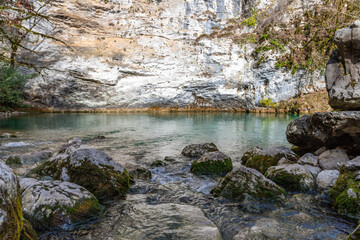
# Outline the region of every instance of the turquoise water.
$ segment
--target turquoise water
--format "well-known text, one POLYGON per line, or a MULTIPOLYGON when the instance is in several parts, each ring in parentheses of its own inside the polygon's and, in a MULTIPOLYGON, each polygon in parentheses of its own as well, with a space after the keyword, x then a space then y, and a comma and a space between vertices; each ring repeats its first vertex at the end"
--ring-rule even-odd
POLYGON ((6 119, 0 119, 0 134, 4 132, 15 133, 19 138, 8 140, 0 140, 0 150, 8 153, 15 152, 26 152, 44 148, 61 143, 74 136, 90 139, 100 135, 106 138, 100 141, 88 141, 91 146, 105 150, 117 160, 121 162, 127 161, 141 163, 171 155, 179 154, 186 144, 197 143, 214 142, 220 150, 226 153, 235 159, 240 157, 248 149, 255 146, 266 147, 283 145, 290 146, 286 139, 285 132, 288 123, 297 117, 290 115, 231 113, 124 113, 122 114, 42 114, 24 115, 6 119))

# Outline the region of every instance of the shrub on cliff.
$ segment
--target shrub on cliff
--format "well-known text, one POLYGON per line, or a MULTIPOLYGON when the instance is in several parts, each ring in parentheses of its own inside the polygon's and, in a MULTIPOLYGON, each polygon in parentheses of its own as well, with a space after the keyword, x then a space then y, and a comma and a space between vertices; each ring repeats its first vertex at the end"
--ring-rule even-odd
POLYGON ((12 109, 17 108, 22 106, 24 98, 24 87, 26 80, 30 77, 19 73, 18 69, 11 66, 10 64, 0 63, 0 111, 3 111, 12 109))

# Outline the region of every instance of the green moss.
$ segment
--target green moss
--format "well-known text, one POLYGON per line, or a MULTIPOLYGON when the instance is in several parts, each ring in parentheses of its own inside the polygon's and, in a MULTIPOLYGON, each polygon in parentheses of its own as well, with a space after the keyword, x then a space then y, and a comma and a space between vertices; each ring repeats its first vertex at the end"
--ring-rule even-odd
POLYGON ((13 156, 9 157, 6 161, 6 164, 9 165, 22 165, 21 158, 18 156, 13 156))
POLYGON ((279 161, 285 155, 281 154, 278 154, 273 157, 269 155, 255 155, 247 159, 246 163, 245 161, 245 166, 248 167, 255 169, 264 174, 270 166, 276 166, 279 161))
POLYGON ((352 217, 357 217, 360 213, 360 201, 359 197, 355 198, 348 196, 347 191, 351 188, 357 195, 360 191, 359 182, 355 181, 355 172, 341 169, 340 174, 333 188, 329 191, 330 196, 334 201, 334 207, 338 212, 338 213, 346 215, 352 217))
POLYGON ((23 228, 21 232, 21 235, 20 240, 38 240, 37 234, 30 223, 30 222, 25 219, 23 219, 23 228))
POLYGON ((287 172, 288 171, 281 170, 279 170, 272 173, 276 176, 272 177, 270 177, 270 179, 280 186, 284 187, 286 190, 291 191, 300 191, 304 190, 304 187, 301 183, 305 176, 301 175, 302 174, 296 175, 292 174, 287 172))
POLYGON ((259 101, 260 106, 270 108, 276 108, 277 106, 278 105, 271 100, 273 99, 263 97, 262 100, 259 101))
POLYGON ((206 175, 215 174, 222 174, 230 172, 233 168, 232 162, 230 158, 229 158, 222 161, 209 161, 201 162, 195 161, 192 163, 190 171, 195 174, 202 174, 206 175))
POLYGON ((6 203, 1 206, 1 209, 5 211, 7 214, 6 218, 7 220, 2 225, 3 232, 2 230, 0 233, 0 239, 20 239, 22 228, 23 230, 23 222, 22 207, 22 203, 21 196, 19 190, 18 191, 17 196, 18 196, 16 200, 15 201, 10 203, 6 203))
POLYGON ((243 21, 242 24, 249 27, 255 27, 257 23, 257 21, 256 16, 252 16, 248 18, 243 21))
POLYGON ((70 215, 72 222, 75 222, 82 221, 85 219, 91 218, 96 216, 100 213, 101 207, 101 206, 96 198, 91 198, 93 199, 87 199, 78 203, 73 207, 71 208, 67 208, 67 210, 70 214, 70 215))
POLYGON ((130 187, 129 184, 130 176, 126 170, 122 173, 114 170, 113 167, 105 166, 101 168, 93 164, 89 163, 85 161, 78 167, 72 167, 68 168, 68 175, 71 176, 71 181, 85 188, 95 195, 99 199, 115 197, 119 196, 121 197, 125 197, 127 192, 130 187))

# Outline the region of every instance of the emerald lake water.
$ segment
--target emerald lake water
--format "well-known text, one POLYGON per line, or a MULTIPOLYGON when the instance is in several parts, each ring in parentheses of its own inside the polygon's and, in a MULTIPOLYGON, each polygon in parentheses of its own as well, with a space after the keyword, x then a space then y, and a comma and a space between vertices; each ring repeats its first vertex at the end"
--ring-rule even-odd
MULTIPOLYGON (((114 201, 109 204, 103 214, 96 219, 71 227, 67 230, 46 232, 39 234, 41 240, 57 239, 62 240, 114 239, 128 240, 147 239, 151 240, 168 239, 198 239, 183 235, 182 226, 188 224, 183 212, 176 210, 175 206, 182 206, 185 210, 188 205, 197 209, 218 228, 224 240, 239 240, 249 232, 260 230, 267 232, 263 239, 292 239, 296 240, 313 239, 344 239, 355 228, 354 224, 343 219, 332 209, 328 196, 310 193, 288 194, 285 205, 259 204, 249 199, 241 203, 214 197, 209 193, 220 180, 221 176, 199 176, 189 173, 192 159, 181 156, 181 151, 187 144, 211 142, 215 143, 220 150, 231 157, 235 168, 239 166, 241 157, 246 150, 256 146, 263 148, 277 146, 290 146, 286 139, 285 131, 288 123, 297 117, 290 115, 231 113, 126 113, 122 114, 29 114, 0 120, 0 133, 14 133, 16 138, 0 139, 0 160, 12 155, 47 150, 54 152, 71 137, 82 137, 84 147, 98 148, 106 152, 116 161, 122 164, 127 168, 127 164, 139 165, 150 170, 153 178, 146 180, 136 180, 124 201, 114 201), (151 163, 156 160, 163 160, 166 156, 172 157, 175 161, 160 167, 151 167, 151 163)), ((13 169, 18 175, 23 176, 29 168, 13 169)), ((191 235, 191 231, 184 232, 191 235)))
POLYGON ((5 119, 0 119, 0 133, 8 132, 17 134, 18 138, 1 140, 0 151, 5 152, 2 156, 17 153, 28 152, 61 144, 68 139, 75 136, 87 139, 91 139, 97 136, 105 136, 103 140, 97 142, 91 141, 92 147, 102 149, 111 155, 116 160, 121 162, 132 161, 142 163, 153 160, 162 159, 166 156, 180 153, 183 147, 192 143, 214 142, 220 150, 226 153, 235 159, 239 158, 246 150, 254 146, 267 147, 283 145, 290 146, 286 139, 285 133, 288 123, 297 117, 290 115, 232 113, 125 113, 121 114, 35 114, 23 115, 5 119))

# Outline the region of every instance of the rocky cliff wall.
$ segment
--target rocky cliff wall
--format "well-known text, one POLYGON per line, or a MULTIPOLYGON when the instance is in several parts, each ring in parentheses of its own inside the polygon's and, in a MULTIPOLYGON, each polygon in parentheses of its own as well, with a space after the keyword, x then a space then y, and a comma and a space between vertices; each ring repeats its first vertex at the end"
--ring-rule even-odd
MULTIPOLYGON (((55 34, 57 38, 65 40, 72 51, 60 43, 49 40, 41 40, 34 37, 26 42, 40 53, 36 55, 21 55, 22 59, 38 66, 41 74, 28 82, 27 91, 29 99, 40 106, 60 108, 146 108, 150 107, 211 108, 239 108, 250 109, 257 105, 260 99, 269 98, 275 102, 297 96, 300 92, 305 93, 324 88, 324 78, 318 71, 310 74, 302 69, 293 74, 289 71, 275 68, 277 52, 268 51, 266 60, 262 62, 261 67, 257 67, 257 60, 253 55, 255 44, 250 42, 241 43, 235 42, 232 36, 212 37, 214 31, 231 27, 234 22, 243 21, 244 17, 260 12, 270 12, 285 1, 262 0, 258 1, 244 0, 150 0, 113 0, 106 3, 99 0, 56 0, 51 8, 46 10, 52 20, 52 24, 44 23, 40 26, 42 31, 55 34)), ((289 2, 288 10, 293 13, 300 12, 317 1, 308 1, 294 0, 289 2)), ((234 34, 252 32, 252 27, 245 24, 242 28, 233 29, 234 34)), ((281 18, 289 18, 288 14, 283 14, 281 18)))

